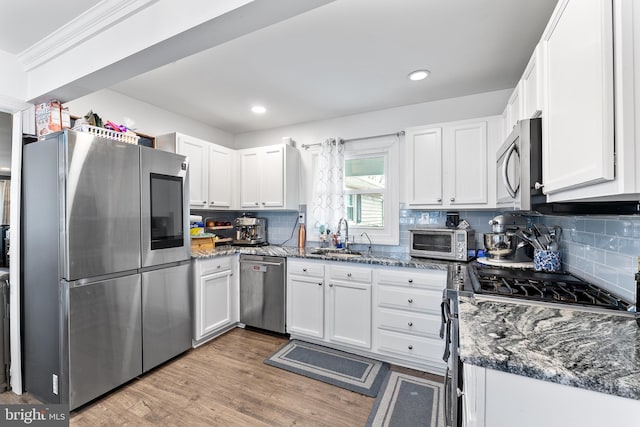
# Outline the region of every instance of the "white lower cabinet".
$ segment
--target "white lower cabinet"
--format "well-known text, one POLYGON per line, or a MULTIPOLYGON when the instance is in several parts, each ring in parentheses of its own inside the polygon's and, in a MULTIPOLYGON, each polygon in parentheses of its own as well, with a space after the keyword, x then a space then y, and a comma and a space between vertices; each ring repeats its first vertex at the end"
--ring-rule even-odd
POLYGON ((438 337, 441 323, 440 306, 447 278, 447 270, 431 270, 411 268, 365 267, 356 263, 289 258, 287 266, 287 330, 293 338, 306 340, 390 362, 396 364, 441 375, 445 372, 446 365, 442 358, 444 350, 444 341, 438 337))
POLYGON ((234 273, 237 268, 236 256, 226 256, 207 259, 200 259, 195 261, 195 305, 194 345, 198 345, 235 325, 239 320, 239 285, 237 279, 238 275, 234 273))
POLYGON ((631 414, 637 414, 640 410, 640 401, 550 382, 466 364, 464 366, 463 425, 467 427, 537 427, 541 426, 556 427, 590 427, 635 425, 631 414))
MULTIPOLYGON (((323 273, 318 276, 300 276, 295 274, 289 273, 287 280, 287 331, 291 334, 297 334, 320 339, 324 338, 324 280, 323 273)), ((288 261, 288 268, 296 262, 288 261)))
POLYGON ((327 312, 328 340, 334 342, 370 349, 371 345, 371 268, 354 267, 347 264, 347 267, 331 265, 328 267, 327 312))
POLYGON ((440 308, 443 290, 446 286, 447 270, 426 270, 402 268, 385 269, 374 269, 374 285, 375 295, 373 319, 374 323, 374 351, 399 359, 396 363, 425 370, 442 375, 446 369, 446 365, 442 358, 444 350, 444 342, 439 336, 441 323, 440 308))
POLYGON ((294 337, 305 338, 365 349, 371 348, 371 269, 360 267, 347 263, 326 263, 321 261, 288 259, 287 268, 288 272, 287 285, 287 331, 294 337))

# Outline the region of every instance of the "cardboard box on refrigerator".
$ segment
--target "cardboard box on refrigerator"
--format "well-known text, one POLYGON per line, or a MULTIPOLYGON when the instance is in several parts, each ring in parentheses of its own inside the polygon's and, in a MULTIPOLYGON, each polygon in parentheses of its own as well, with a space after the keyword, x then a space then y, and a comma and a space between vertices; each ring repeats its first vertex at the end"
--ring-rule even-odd
POLYGON ((53 100, 46 103, 36 104, 35 109, 36 130, 38 139, 42 139, 47 135, 52 133, 61 131, 62 127, 61 104, 57 101, 53 100))

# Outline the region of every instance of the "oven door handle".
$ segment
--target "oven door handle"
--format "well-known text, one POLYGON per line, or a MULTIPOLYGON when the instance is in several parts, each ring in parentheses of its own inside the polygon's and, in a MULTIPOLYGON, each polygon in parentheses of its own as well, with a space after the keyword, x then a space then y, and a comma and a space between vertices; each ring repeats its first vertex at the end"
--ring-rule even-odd
POLYGON ((450 305, 448 299, 443 299, 441 306, 441 314, 442 320, 440 332, 440 337, 444 338, 445 344, 443 356, 443 360, 448 363, 450 356, 451 334, 451 324, 450 305))
POLYGON ((518 153, 518 149, 515 143, 510 147, 505 155, 505 158, 502 169, 502 177, 504 185, 511 198, 516 198, 517 190, 518 192, 520 184, 514 189, 511 184, 509 180, 508 173, 508 166, 511 159, 514 153, 518 153))
POLYGON ((457 427, 452 425, 453 418, 452 395, 452 391, 451 387, 452 383, 452 379, 450 377, 450 369, 448 365, 447 366, 445 374, 444 387, 444 401, 445 423, 446 426, 457 427))

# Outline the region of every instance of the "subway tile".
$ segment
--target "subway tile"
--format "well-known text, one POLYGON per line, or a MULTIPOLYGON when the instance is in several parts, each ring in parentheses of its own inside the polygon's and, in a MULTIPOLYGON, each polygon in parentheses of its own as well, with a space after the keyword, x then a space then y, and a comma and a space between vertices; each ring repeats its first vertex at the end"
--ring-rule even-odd
POLYGON ((586 232, 590 232, 596 234, 604 234, 605 230, 605 222, 604 220, 596 219, 589 219, 584 221, 584 231, 586 232))
POLYGON ((595 247, 605 250, 615 252, 619 252, 619 238, 616 236, 599 235, 595 235, 595 247))
POLYGON ((607 220, 605 225, 606 229, 605 234, 610 235, 614 235, 624 237, 633 237, 633 223, 628 220, 607 220))
POLYGON ((585 246, 584 251, 584 258, 591 261, 598 263, 604 263, 605 257, 605 251, 596 248, 591 246, 585 246))
POLYGON ((593 272, 594 276, 599 278, 613 285, 617 286, 618 282, 618 276, 619 270, 606 265, 600 264, 594 264, 593 268, 593 272))
POLYGON ((640 239, 620 238, 619 241, 619 252, 624 254, 631 255, 640 256, 640 239))
POLYGON ((605 264, 610 267, 626 271, 633 271, 637 266, 637 258, 631 256, 615 253, 610 252, 606 252, 605 257, 605 264))

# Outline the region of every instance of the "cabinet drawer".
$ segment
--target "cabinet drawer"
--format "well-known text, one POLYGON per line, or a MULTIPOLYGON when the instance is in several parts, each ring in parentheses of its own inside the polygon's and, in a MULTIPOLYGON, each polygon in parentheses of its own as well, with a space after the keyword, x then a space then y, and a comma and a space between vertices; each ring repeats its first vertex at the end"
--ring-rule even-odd
POLYGON ((334 280, 349 281, 354 281, 370 283, 371 281, 371 269, 367 268, 349 266, 345 267, 339 266, 333 266, 332 264, 329 268, 329 278, 334 280))
POLYGON ((430 270, 414 269, 388 270, 377 270, 377 283, 384 284, 404 286, 423 287, 434 289, 442 290, 446 287, 448 270, 430 270))
POLYGON ((412 288, 402 288, 390 286, 378 285, 378 293, 377 306, 382 307, 414 310, 436 314, 440 314, 440 306, 442 299, 442 292, 439 290, 435 290, 412 288))
POLYGON ((378 309, 376 315, 376 323, 378 328, 393 330, 399 332, 422 335, 434 338, 439 338, 439 334, 441 323, 441 318, 435 315, 431 315, 413 312, 384 309, 378 309))
POLYGON ((233 256, 225 256, 223 257, 215 257, 211 259, 201 260, 197 260, 200 265, 199 270, 200 277, 201 276, 214 273, 232 269, 233 256))
POLYGON ((405 358, 420 359, 426 359, 431 363, 441 364, 444 370, 445 364, 442 358, 444 350, 444 340, 421 337, 387 331, 378 329, 376 332, 377 336, 377 343, 378 351, 383 352, 396 354, 405 358))
POLYGON ((300 276, 323 277, 324 275, 324 264, 306 262, 294 261, 287 261, 287 268, 288 274, 292 274, 300 276))

